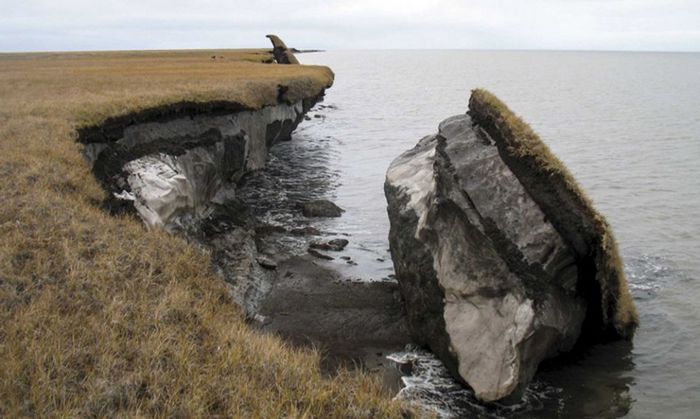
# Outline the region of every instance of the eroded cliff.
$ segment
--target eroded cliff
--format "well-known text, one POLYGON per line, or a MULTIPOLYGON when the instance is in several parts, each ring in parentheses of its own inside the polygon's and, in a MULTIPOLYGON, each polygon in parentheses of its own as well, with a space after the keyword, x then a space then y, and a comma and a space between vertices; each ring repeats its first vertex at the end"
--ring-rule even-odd
POLYGON ((323 89, 310 96, 290 103, 282 99, 278 104, 252 109, 236 104, 221 104, 211 107, 203 106, 175 107, 158 112, 152 110, 113 121, 109 130, 93 128, 84 129, 80 138, 85 144, 85 154, 92 163, 95 173, 110 194, 106 203, 111 210, 134 209, 149 227, 164 227, 171 230, 187 219, 204 217, 210 212, 212 203, 220 203, 235 196, 235 184, 247 172, 264 167, 269 147, 280 141, 287 140, 305 114, 323 95, 323 89))
POLYGON ((398 157, 388 169, 385 187, 391 228, 389 237, 394 265, 407 309, 410 327, 417 342, 428 345, 457 377, 469 384, 481 400, 490 401, 518 397, 534 374, 540 361, 572 349, 576 343, 590 343, 612 338, 630 338, 638 322, 612 234, 603 217, 595 211, 571 177, 534 133, 496 98, 481 90, 473 93, 468 114, 451 117, 441 123, 437 134, 422 139, 417 146, 398 157))

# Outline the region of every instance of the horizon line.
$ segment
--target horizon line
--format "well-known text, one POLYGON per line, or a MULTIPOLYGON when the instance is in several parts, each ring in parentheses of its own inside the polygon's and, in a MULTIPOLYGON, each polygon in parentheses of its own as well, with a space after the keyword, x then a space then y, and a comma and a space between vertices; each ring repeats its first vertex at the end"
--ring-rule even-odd
MULTIPOLYGON (((638 49, 604 49, 550 48, 404 48, 400 47, 394 48, 304 48, 294 47, 300 50, 302 54, 340 51, 472 51, 495 52, 589 52, 612 53, 676 53, 691 54, 700 53, 700 49, 696 50, 670 50, 638 49), (302 52, 308 50, 311 52, 302 52)), ((148 52, 171 51, 183 51, 244 50, 273 50, 268 47, 252 47, 235 47, 177 48, 156 48, 134 49, 77 49, 55 50, 6 50, 0 51, 0 54, 10 55, 13 54, 49 54, 72 53, 95 53, 118 52, 148 52)))

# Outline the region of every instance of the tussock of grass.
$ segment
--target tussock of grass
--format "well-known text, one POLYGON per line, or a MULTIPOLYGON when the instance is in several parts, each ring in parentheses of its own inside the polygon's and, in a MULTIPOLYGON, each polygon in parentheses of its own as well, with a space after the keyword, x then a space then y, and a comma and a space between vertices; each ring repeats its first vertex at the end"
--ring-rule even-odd
POLYGON ((590 204, 590 200, 558 157, 553 154, 549 148, 539 137, 530 126, 511 110, 499 99, 489 91, 482 89, 475 89, 470 99, 470 108, 487 108, 490 116, 507 136, 509 140, 508 147, 510 153, 520 158, 533 158, 540 170, 558 176, 565 180, 568 187, 584 200, 590 204))
POLYGON ((599 269, 595 274, 600 289, 602 330, 612 326, 616 335, 626 338, 631 338, 638 323, 638 315, 628 287, 623 265, 612 229, 606 219, 595 208, 592 202, 563 163, 557 158, 527 123, 509 109, 507 105, 487 90, 477 89, 472 92, 469 104, 470 113, 475 122, 484 126, 498 144, 501 152, 506 154, 509 165, 533 196, 566 239, 571 239, 574 235, 585 239, 583 252, 595 258, 599 269), (548 198, 537 190, 548 190, 550 195, 556 195, 555 201, 548 202, 548 198))
POLYGON ((254 108, 277 102, 278 84, 289 86, 288 95, 293 99, 317 93, 332 82, 332 73, 323 67, 266 65, 253 62, 270 58, 265 51, 209 51, 37 54, 0 54, 0 336, 0 417, 36 416, 43 417, 340 417, 399 416, 401 407, 389 401, 374 377, 346 372, 331 380, 320 376, 318 353, 290 348, 277 339, 249 330, 221 279, 212 272, 208 257, 179 238, 160 231, 147 231, 135 217, 111 217, 97 207, 105 197, 75 141, 76 129, 114 117, 173 102, 225 100, 254 108))

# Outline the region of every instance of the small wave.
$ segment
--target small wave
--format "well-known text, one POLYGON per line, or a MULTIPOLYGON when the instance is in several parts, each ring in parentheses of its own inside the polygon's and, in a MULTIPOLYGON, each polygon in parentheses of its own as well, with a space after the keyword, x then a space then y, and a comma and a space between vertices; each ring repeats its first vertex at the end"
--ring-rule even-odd
POLYGON ((659 256, 641 255, 627 258, 625 266, 629 286, 633 294, 636 299, 643 299, 655 297, 657 292, 669 282, 673 278, 678 276, 680 272, 673 268, 671 262, 659 256))
POLYGON ((561 394, 563 390, 536 380, 529 385, 519 403, 507 405, 496 403, 484 403, 477 400, 473 392, 456 381, 450 374, 442 362, 432 353, 413 345, 407 345, 404 351, 391 354, 386 357, 395 363, 398 369, 407 374, 402 379, 404 386, 397 395, 396 399, 406 401, 420 408, 433 412, 441 418, 476 417, 493 419, 511 417, 515 415, 543 409, 546 405, 550 410, 554 404, 560 412, 563 408, 563 400, 561 394))

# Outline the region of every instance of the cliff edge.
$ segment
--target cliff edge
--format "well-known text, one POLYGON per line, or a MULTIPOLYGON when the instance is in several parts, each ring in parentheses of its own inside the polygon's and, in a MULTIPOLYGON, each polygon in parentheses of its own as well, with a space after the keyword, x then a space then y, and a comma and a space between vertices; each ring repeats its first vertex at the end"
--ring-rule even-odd
MULTIPOLYGON (((239 112, 266 113, 278 108, 283 117, 269 119, 274 140, 283 138, 285 121, 295 120, 300 101, 317 96, 332 83, 333 73, 327 67, 269 65, 273 55, 266 49, 242 50, 150 51, 0 54, 0 198, 0 342, 0 416, 133 417, 292 417, 302 415, 317 417, 366 417, 369 411, 381 417, 401 417, 401 406, 390 402, 374 379, 348 373, 330 379, 321 374, 319 353, 292 348, 279 339, 251 330, 225 282, 213 271, 210 256, 181 237, 156 229, 148 231, 138 217, 112 215, 103 210, 103 202, 111 196, 94 176, 92 165, 84 157, 85 144, 115 144, 130 132, 146 133, 145 126, 175 127, 179 122, 231 117, 239 112)), ((183 154, 196 144, 233 153, 241 143, 238 129, 230 135, 207 134, 202 142, 191 137, 178 145, 183 154)), ((221 175, 235 176, 240 165, 221 175)), ((240 156, 230 161, 240 164, 240 156)))

